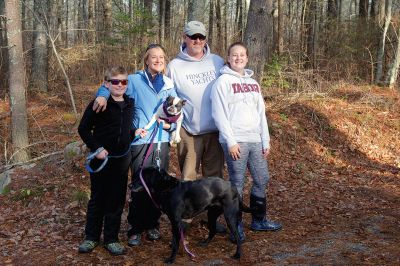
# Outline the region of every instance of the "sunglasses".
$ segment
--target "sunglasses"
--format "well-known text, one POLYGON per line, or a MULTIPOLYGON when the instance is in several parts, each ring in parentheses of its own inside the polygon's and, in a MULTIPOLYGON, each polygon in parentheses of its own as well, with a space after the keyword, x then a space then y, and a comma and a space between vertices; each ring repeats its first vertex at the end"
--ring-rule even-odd
POLYGON ((196 40, 198 39, 202 41, 206 39, 206 36, 204 36, 200 34, 196 34, 192 35, 185 35, 192 40, 196 40))
POLYGON ((120 83, 123 85, 127 85, 128 80, 126 79, 121 80, 117 79, 111 79, 106 81, 110 82, 112 85, 118 85, 120 83))

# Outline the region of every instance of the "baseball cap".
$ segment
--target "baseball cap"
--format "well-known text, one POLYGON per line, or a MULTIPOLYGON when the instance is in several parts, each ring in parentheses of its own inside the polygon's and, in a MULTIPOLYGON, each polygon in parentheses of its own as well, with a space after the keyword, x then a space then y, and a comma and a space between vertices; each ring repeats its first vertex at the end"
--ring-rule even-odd
POLYGON ((204 24, 198 21, 191 21, 187 23, 186 24, 184 28, 184 33, 189 36, 195 35, 196 34, 200 34, 204 36, 206 36, 206 30, 204 24))

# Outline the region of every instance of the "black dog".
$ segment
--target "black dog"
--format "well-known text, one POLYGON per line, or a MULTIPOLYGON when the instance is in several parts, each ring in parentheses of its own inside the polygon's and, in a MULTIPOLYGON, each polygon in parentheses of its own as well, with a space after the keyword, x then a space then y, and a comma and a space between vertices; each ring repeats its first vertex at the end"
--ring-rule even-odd
POLYGON ((172 251, 171 256, 164 262, 169 263, 174 263, 179 246, 180 238, 180 230, 182 230, 182 219, 189 219, 204 211, 208 211, 208 225, 209 233, 208 238, 200 242, 205 247, 212 239, 216 233, 216 221, 219 215, 223 214, 229 228, 235 237, 236 243, 236 252, 232 258, 239 259, 241 255, 241 244, 237 230, 238 222, 237 217, 240 210, 248 212, 247 208, 243 208, 241 200, 236 188, 231 186, 230 182, 224 180, 218 177, 211 177, 193 181, 181 181, 172 176, 168 175, 165 171, 160 171, 155 168, 145 168, 142 173, 143 178, 152 195, 153 198, 168 217, 171 223, 172 229, 172 251))

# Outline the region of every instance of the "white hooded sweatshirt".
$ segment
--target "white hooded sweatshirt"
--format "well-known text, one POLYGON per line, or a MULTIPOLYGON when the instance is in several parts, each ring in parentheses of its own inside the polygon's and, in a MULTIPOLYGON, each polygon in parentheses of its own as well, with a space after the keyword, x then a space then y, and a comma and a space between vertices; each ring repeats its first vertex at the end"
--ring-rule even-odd
POLYGON ((211 53, 208 44, 204 49, 204 56, 200 59, 193 58, 186 53, 185 46, 181 45, 181 51, 177 57, 170 62, 167 67, 167 74, 173 81, 175 85, 176 91, 179 97, 188 100, 183 108, 184 114, 183 126, 191 135, 198 135, 213 132, 217 132, 218 130, 211 116, 211 110, 210 93, 213 83, 219 75, 219 71, 224 63, 223 59, 219 56, 211 53))
POLYGON ((229 148, 240 142, 262 142, 263 149, 269 149, 269 145, 270 139, 265 111, 265 106, 261 88, 257 82, 252 77, 253 71, 246 68, 243 76, 233 70, 227 66, 223 66, 220 71, 222 75, 218 78, 214 84, 211 92, 212 110, 212 116, 220 132, 219 137, 220 143, 226 143, 229 148))

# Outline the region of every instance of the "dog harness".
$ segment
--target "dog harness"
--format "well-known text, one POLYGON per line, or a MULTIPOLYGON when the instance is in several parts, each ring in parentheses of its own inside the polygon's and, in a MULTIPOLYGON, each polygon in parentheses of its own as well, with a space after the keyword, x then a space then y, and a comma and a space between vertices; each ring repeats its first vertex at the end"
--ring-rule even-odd
POLYGON ((167 107, 166 102, 164 102, 163 107, 164 115, 165 113, 166 117, 161 117, 159 118, 167 122, 168 123, 176 123, 179 118, 181 114, 181 112, 177 113, 179 114, 174 115, 170 115, 167 110, 167 107))

